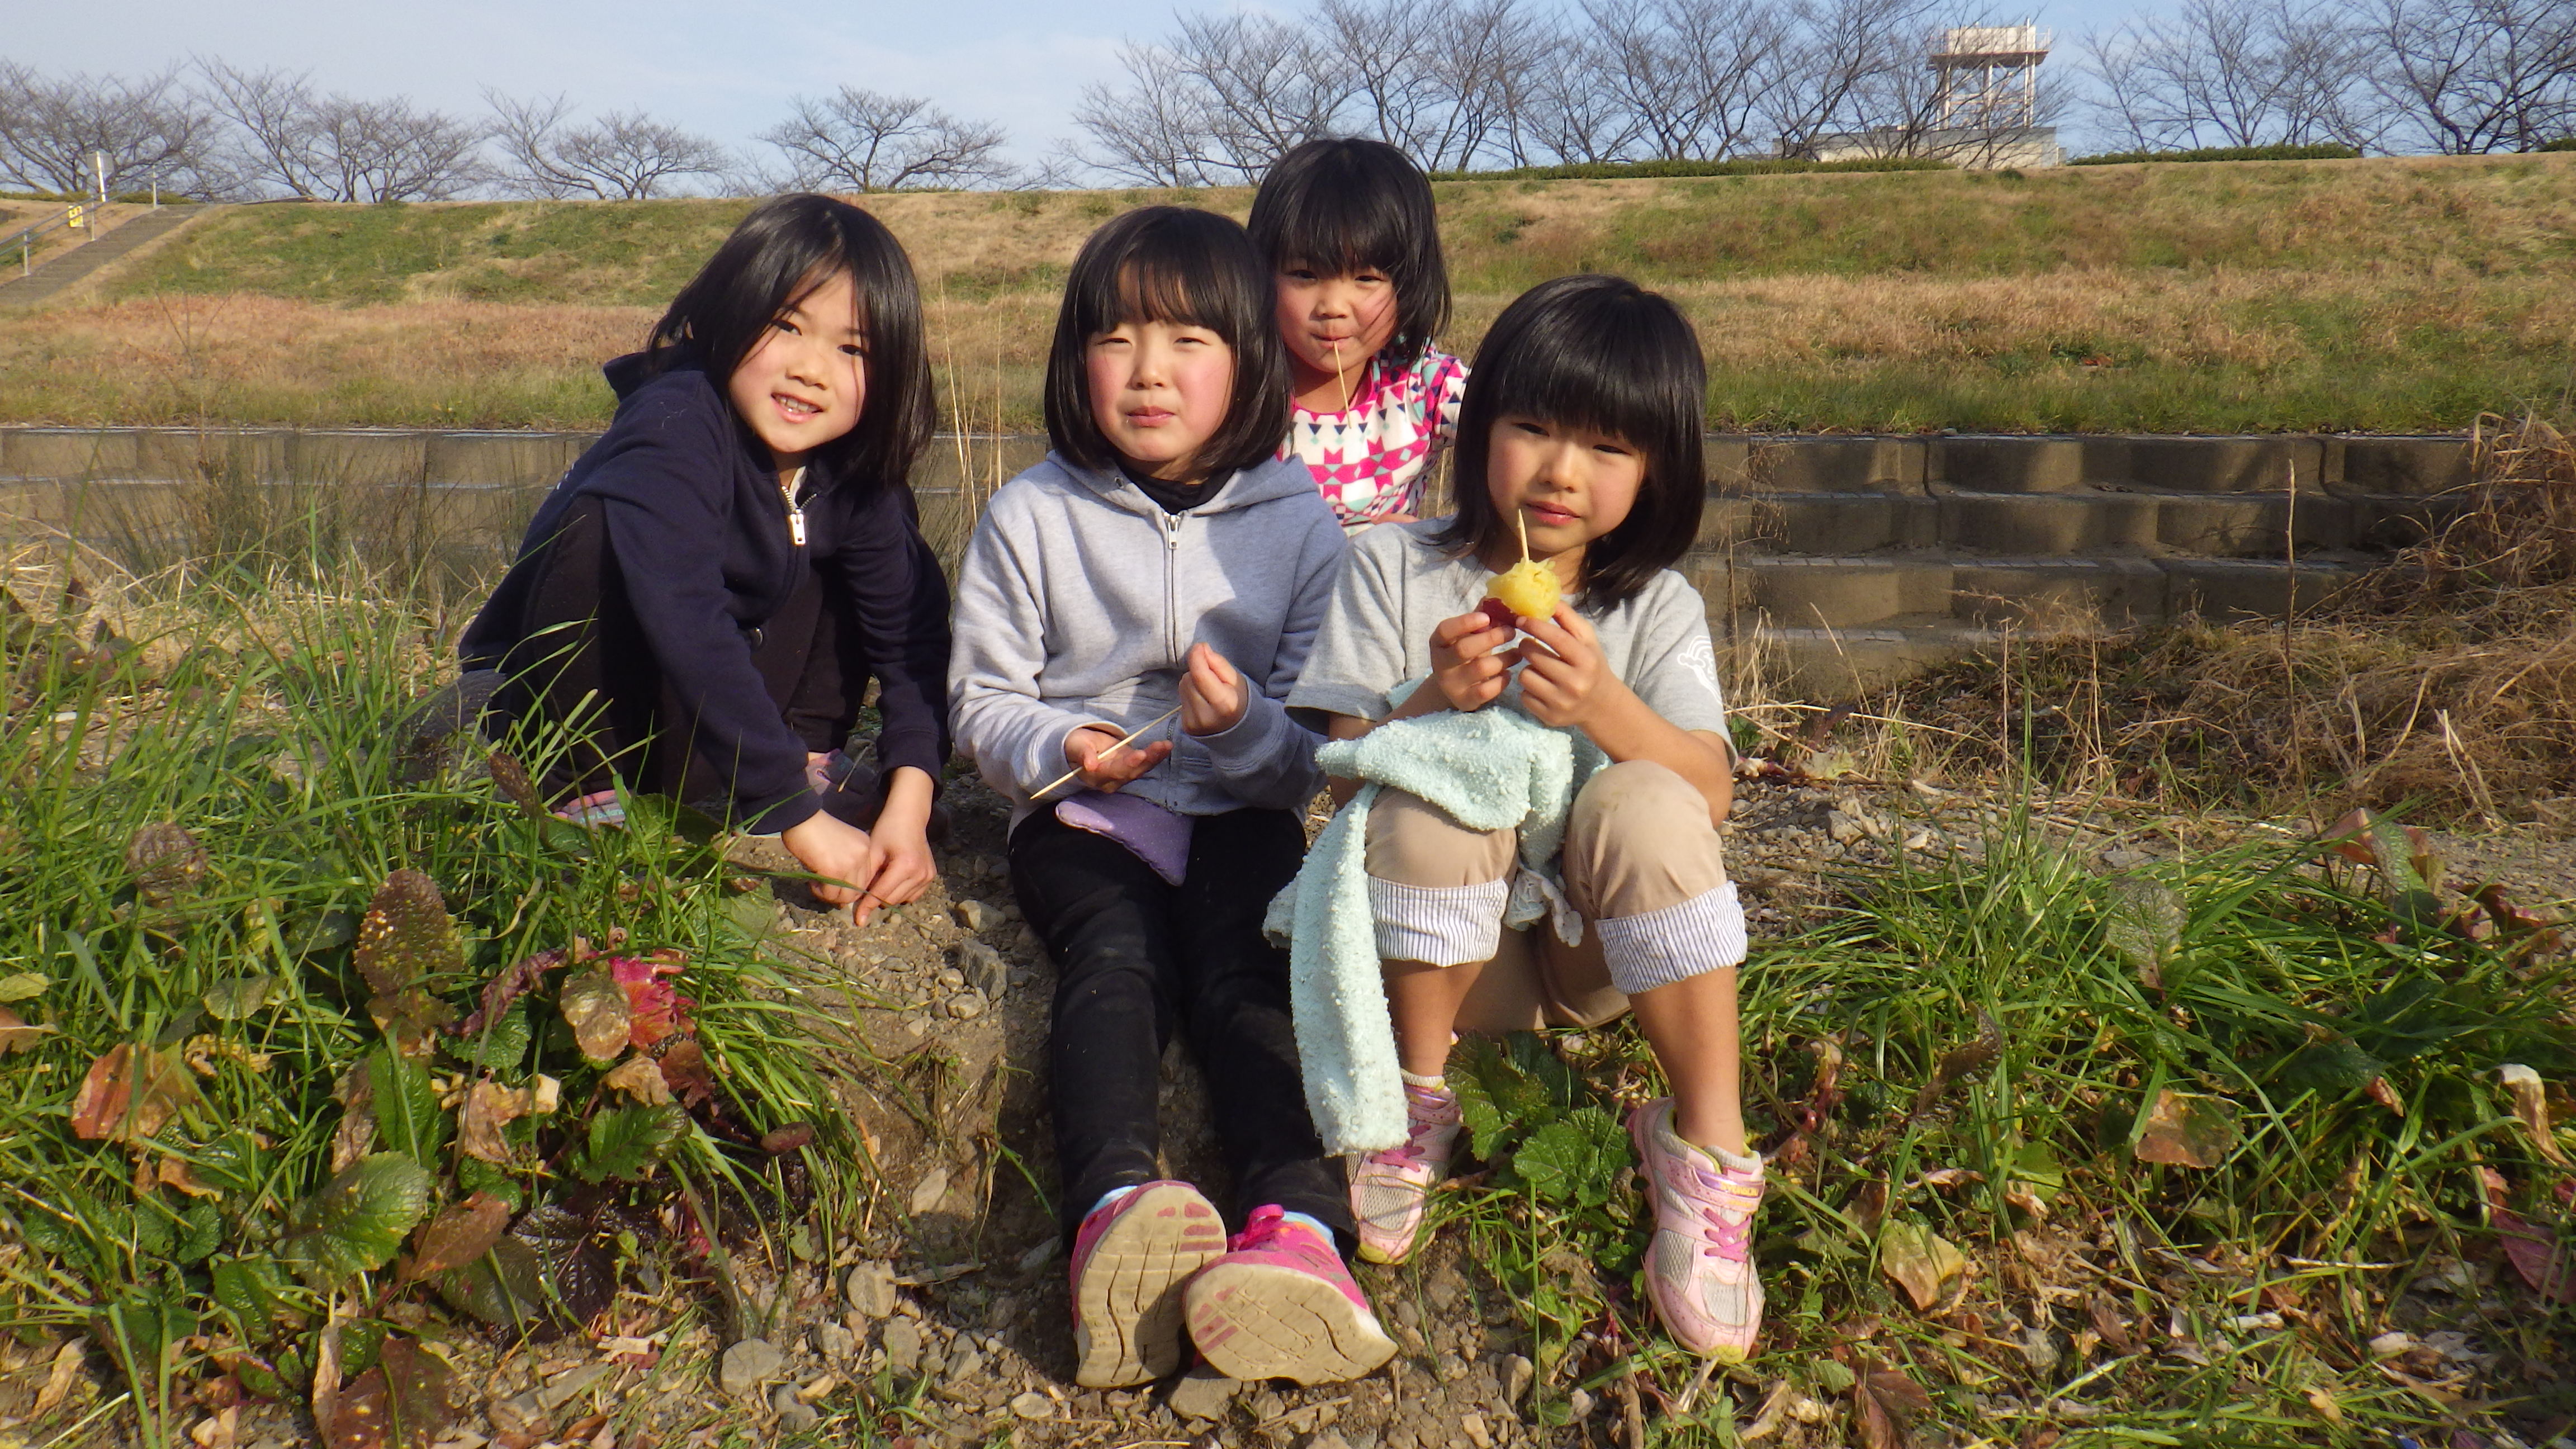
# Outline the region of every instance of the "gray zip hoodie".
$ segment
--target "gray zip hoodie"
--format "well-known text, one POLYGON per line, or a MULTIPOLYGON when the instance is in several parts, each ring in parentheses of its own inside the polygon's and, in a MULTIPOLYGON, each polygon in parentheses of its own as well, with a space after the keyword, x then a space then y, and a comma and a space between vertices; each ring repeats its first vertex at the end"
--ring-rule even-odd
MULTIPOLYGON (((1244 806, 1300 808, 1321 788, 1316 735, 1290 719, 1285 707, 1327 605, 1345 547, 1342 533, 1304 463, 1274 459, 1232 476, 1209 500, 1183 514, 1168 514, 1122 476, 1080 469, 1053 453, 995 493, 969 544, 958 578, 949 697, 957 749, 1014 805, 1013 826, 1034 809, 1032 793, 1066 773, 1065 739, 1077 728, 1096 724, 1124 734, 1174 706, 1190 646, 1203 640, 1244 675, 1251 695, 1242 720, 1214 736, 1187 736, 1175 718, 1140 737, 1138 747, 1169 738, 1173 755, 1123 790, 1184 815, 1213 815, 1244 806)), ((1082 788, 1072 781, 1047 797, 1059 801, 1082 788)))

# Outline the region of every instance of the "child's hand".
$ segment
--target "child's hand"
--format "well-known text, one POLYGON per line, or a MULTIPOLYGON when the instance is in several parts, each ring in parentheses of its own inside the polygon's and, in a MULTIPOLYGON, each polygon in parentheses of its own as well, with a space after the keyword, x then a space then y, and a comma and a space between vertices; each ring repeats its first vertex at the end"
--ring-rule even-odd
POLYGON ((907 766, 894 769, 885 802, 869 834, 880 851, 875 875, 858 898, 853 914, 855 924, 865 927, 879 908, 906 904, 920 898, 935 877, 936 868, 926 836, 935 793, 935 785, 925 771, 907 766))
POLYGON ((1064 748, 1068 764, 1079 771, 1082 782, 1090 788, 1110 794, 1148 772, 1170 754, 1173 747, 1168 740, 1141 747, 1132 746, 1109 753, 1121 736, 1101 727, 1083 727, 1067 737, 1064 748))
POLYGON ((1242 721, 1248 705, 1248 694, 1239 671, 1203 641, 1193 645, 1187 657, 1187 669, 1179 685, 1182 728, 1194 737, 1219 733, 1242 721))
POLYGON ((1482 611, 1475 611, 1437 623, 1431 636, 1432 682, 1451 708, 1464 712, 1474 711, 1493 700, 1505 686, 1508 667, 1506 657, 1500 652, 1511 637, 1512 629, 1494 624, 1482 611))
POLYGON ((781 834, 782 843, 807 871, 821 878, 810 885, 815 895, 830 905, 844 905, 858 901, 866 885, 878 876, 881 851, 869 834, 819 811, 781 834))
POLYGON ((1593 627, 1569 606, 1561 604, 1553 618, 1521 620, 1529 640, 1511 654, 1526 665, 1520 676, 1523 706, 1532 717, 1549 726, 1588 729, 1604 700, 1626 689, 1609 668, 1593 627))

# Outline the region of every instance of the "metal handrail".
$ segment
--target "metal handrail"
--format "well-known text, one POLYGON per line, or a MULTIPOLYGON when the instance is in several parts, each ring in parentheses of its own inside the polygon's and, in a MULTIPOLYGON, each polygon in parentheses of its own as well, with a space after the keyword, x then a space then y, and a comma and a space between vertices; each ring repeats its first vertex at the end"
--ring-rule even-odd
POLYGON ((31 273, 32 244, 37 238, 55 229, 84 224, 95 237, 95 203, 67 203, 61 214, 35 224, 0 240, 0 257, 13 248, 21 251, 22 277, 31 273))

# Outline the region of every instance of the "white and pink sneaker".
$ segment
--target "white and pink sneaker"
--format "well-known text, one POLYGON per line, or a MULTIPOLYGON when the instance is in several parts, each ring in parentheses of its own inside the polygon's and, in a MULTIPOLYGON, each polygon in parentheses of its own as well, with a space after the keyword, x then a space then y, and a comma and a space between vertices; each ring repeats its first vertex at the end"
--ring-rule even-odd
POLYGON ((1721 1165, 1713 1154, 1682 1140, 1672 1127, 1673 1099, 1663 1097, 1634 1110, 1628 1123, 1647 1178, 1658 1227, 1647 1258, 1647 1291, 1668 1332, 1689 1351, 1727 1363, 1739 1363, 1750 1357, 1760 1326, 1764 1298, 1750 1254, 1751 1226, 1766 1187, 1760 1159, 1747 1171, 1721 1165))
POLYGON ((1403 1263, 1415 1246, 1432 1190, 1446 1178, 1462 1120, 1458 1100, 1452 1091, 1406 1084, 1408 1132, 1404 1145, 1363 1156, 1350 1177, 1350 1199, 1359 1237, 1358 1256, 1367 1261, 1390 1265, 1403 1263))
POLYGON ((1078 1229, 1070 1265, 1078 1385, 1089 1388, 1115 1388, 1150 1382, 1180 1368, 1183 1349, 1183 1284, 1227 1247, 1222 1220, 1216 1209, 1189 1183, 1165 1180, 1145 1183, 1090 1212, 1078 1229))
POLYGON ((1286 1217, 1280 1206, 1257 1207, 1229 1250, 1190 1279, 1185 1292, 1189 1333, 1203 1359, 1226 1376, 1245 1382, 1284 1377, 1302 1384, 1337 1382, 1365 1376, 1393 1356, 1398 1346, 1384 1331, 1327 1233, 1286 1217))

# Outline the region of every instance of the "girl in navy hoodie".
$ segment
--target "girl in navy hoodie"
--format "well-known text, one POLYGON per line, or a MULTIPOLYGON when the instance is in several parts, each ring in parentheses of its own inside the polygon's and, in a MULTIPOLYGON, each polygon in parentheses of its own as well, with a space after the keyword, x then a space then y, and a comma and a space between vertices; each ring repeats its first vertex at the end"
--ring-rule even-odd
POLYGON ((933 405, 916 281, 900 243, 865 211, 818 195, 790 195, 756 207, 670 305, 644 350, 605 366, 620 403, 611 427, 562 478, 533 520, 517 562, 462 639, 465 668, 501 671, 494 707, 505 720, 554 726, 559 748, 544 783, 568 817, 613 814, 621 789, 672 796, 753 833, 774 834, 817 879, 816 894, 867 919, 877 907, 917 899, 934 873, 927 837, 946 740, 947 591, 920 531, 907 474, 932 433, 933 405), (871 765, 837 758, 872 677, 882 721, 871 765))

